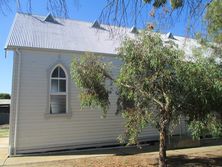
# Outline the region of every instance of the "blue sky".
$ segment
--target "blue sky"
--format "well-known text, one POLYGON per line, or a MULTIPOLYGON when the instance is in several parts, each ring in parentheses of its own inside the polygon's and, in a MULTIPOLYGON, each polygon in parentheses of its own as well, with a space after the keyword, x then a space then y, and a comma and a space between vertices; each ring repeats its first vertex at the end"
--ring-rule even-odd
MULTIPOLYGON (((12 71, 13 57, 12 53, 8 53, 6 59, 5 57, 5 53, 4 49, 8 34, 10 30, 14 17, 16 13, 16 6, 15 1, 11 1, 11 5, 10 3, 11 10, 9 10, 5 11, 6 15, 1 14, 0 12, 0 20, 1 24, 0 29, 0 92, 11 93, 12 77, 12 71)), ((101 11, 106 4, 106 0, 72 0, 68 0, 69 16, 70 18, 80 20, 87 21, 91 21, 91 22, 95 20, 99 17, 101 11)), ((186 34, 186 28, 185 28, 187 23, 186 21, 187 19, 182 15, 181 19, 176 20, 174 25, 169 28, 167 27, 162 27, 160 31, 165 32, 171 31, 173 34, 183 36, 186 34)), ((43 0, 32 0, 32 12, 33 14, 42 15, 47 15, 48 11, 46 9, 46 2, 43 0)), ((26 10, 27 4, 23 0, 21 6, 23 12, 28 11, 26 10)), ((144 12, 144 15, 148 15, 148 12, 144 12)), ((141 23, 137 24, 141 27, 141 23)))

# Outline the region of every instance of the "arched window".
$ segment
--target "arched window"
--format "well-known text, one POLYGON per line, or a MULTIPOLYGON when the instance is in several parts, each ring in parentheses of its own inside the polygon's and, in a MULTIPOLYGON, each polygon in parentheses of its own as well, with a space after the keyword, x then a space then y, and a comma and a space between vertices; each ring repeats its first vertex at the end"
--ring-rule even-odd
POLYGON ((62 114, 67 113, 67 76, 66 72, 62 66, 58 65, 52 71, 50 77, 50 114, 62 114))

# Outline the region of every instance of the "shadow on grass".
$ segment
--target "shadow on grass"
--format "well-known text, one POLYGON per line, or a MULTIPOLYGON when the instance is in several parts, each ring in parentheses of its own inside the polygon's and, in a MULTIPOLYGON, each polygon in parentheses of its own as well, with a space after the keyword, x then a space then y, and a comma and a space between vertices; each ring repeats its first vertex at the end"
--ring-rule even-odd
POLYGON ((202 167, 217 167, 222 166, 222 155, 217 157, 197 157, 191 156, 189 157, 185 155, 178 155, 174 156, 170 156, 167 158, 168 166, 171 167, 192 167, 190 166, 195 167, 197 166, 202 167))

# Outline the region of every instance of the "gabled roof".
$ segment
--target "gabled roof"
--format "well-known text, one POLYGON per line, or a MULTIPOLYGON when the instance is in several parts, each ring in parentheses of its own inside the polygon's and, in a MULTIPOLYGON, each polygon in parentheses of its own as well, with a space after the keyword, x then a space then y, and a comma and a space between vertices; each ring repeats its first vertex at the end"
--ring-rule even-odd
MULTIPOLYGON (((110 54, 115 54, 117 53, 116 49, 119 47, 122 40, 125 36, 133 37, 137 34, 131 32, 131 28, 115 27, 118 32, 112 36, 109 26, 100 24, 101 28, 92 27, 94 23, 78 21, 69 19, 54 18, 52 15, 44 16, 39 16, 17 13, 9 35, 8 40, 6 44, 6 49, 23 48, 47 49, 54 50, 76 51, 81 52, 88 52, 110 54), (57 22, 51 22, 51 20, 55 21, 57 22)), ((190 47, 196 45, 195 40, 190 39, 186 39, 182 37, 175 36, 175 43, 177 44, 189 54, 191 53, 190 47), (189 45, 184 46, 185 43, 189 45)), ((164 40, 169 40, 166 35, 162 35, 164 40)))

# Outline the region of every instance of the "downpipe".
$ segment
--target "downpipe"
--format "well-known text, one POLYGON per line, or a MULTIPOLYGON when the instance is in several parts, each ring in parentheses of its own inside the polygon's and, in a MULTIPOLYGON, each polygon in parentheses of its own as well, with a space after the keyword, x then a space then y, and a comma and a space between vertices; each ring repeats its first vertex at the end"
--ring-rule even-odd
POLYGON ((19 49, 16 49, 15 51, 18 56, 18 62, 17 75, 18 73, 17 77, 17 81, 16 96, 16 102, 15 117, 15 121, 14 136, 14 145, 13 154, 16 155, 17 151, 17 136, 18 124, 18 120, 19 104, 20 88, 20 83, 21 67, 21 53, 19 49))

